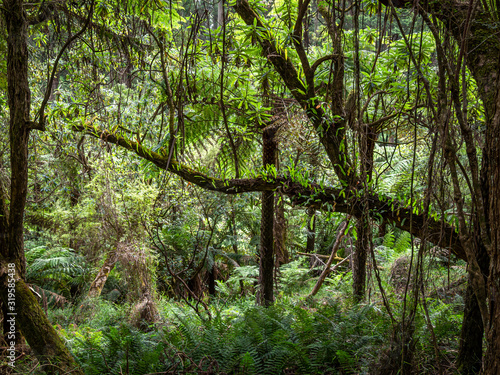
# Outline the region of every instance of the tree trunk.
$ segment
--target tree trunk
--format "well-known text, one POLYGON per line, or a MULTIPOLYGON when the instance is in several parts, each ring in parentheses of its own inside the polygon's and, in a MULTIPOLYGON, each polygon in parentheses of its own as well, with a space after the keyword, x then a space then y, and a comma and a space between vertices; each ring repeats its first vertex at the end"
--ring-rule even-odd
MULTIPOLYGON (((493 114, 486 133, 486 149, 488 170, 486 180, 488 184, 487 188, 489 204, 488 208, 491 239, 491 247, 489 251, 488 297, 489 311, 489 322, 485 325, 487 348, 485 356, 483 374, 500 374, 500 78, 497 71, 496 92, 496 105, 491 111, 493 114)), ((496 59, 498 62, 498 55, 496 59)))
POLYGON ((482 350, 483 335, 484 329, 480 311, 474 291, 470 276, 465 297, 464 316, 462 326, 459 352, 457 358, 457 364, 460 374, 467 375, 478 374, 481 368, 482 350))
POLYGON ((215 263, 214 263, 211 268, 208 272, 208 291, 209 295, 214 296, 215 296, 216 292, 216 270, 215 263))
POLYGON ((218 4, 217 11, 217 19, 218 25, 217 23, 216 27, 221 27, 223 26, 224 18, 224 0, 220 0, 218 4))
POLYGON ((500 374, 500 301, 500 258, 498 256, 494 260, 490 272, 489 293, 490 313, 490 320, 486 330, 486 336, 487 348, 485 356, 483 372, 485 374, 500 374))
POLYGON ((91 285, 88 292, 87 296, 90 298, 95 298, 99 297, 110 273, 114 267, 118 258, 117 251, 111 251, 107 256, 102 267, 100 269, 97 275, 91 285))
MULTIPOLYGON (((11 322, 15 322, 15 330, 20 329, 32 349, 48 374, 61 373, 84 374, 78 368, 73 358, 57 334, 38 303, 24 281, 26 266, 24 251, 24 215, 28 185, 28 147, 29 133, 31 129, 44 129, 30 120, 30 94, 28 78, 28 19, 21 0, 5 0, 3 4, 3 14, 8 35, 7 71, 8 99, 10 119, 9 128, 11 177, 10 196, 10 207, 7 213, 5 191, 0 192, 1 209, 0 232, 1 245, 0 268, 1 297, 4 305, 9 307, 9 313, 15 311, 16 315, 8 315, 11 322), (9 269, 14 270, 14 275, 8 273, 9 269), (8 263, 15 266, 9 268, 8 263)), ((12 342, 20 341, 22 337, 16 336, 12 342)))
POLYGON ((274 235, 274 245, 276 257, 276 267, 278 267, 282 264, 286 264, 290 261, 288 252, 286 248, 286 244, 287 222, 286 222, 284 205, 283 196, 280 194, 276 194, 275 201, 275 213, 273 229, 274 235))
MULTIPOLYGON (((16 327, 19 326, 31 348, 43 366, 43 370, 50 374, 70 373, 73 374, 84 374, 78 367, 74 359, 60 338, 45 314, 42 308, 22 278, 16 270, 14 278, 15 280, 15 305, 13 305, 13 312, 17 315, 7 315, 7 319, 11 321, 16 327)), ((8 297, 7 292, 12 281, 8 273, 8 264, 3 258, 0 262, 0 281, 2 288, 2 299, 4 304, 8 307, 8 297)))
MULTIPOLYGON (((483 346, 484 326, 478 302, 475 293, 471 273, 469 277, 465 298, 464 316, 462 325, 459 351, 457 357, 457 364, 460 374, 467 375, 477 374, 481 370, 483 350, 483 346)), ((488 273, 489 258, 485 248, 478 243, 479 254, 478 252, 478 263, 484 276, 487 277, 488 273)))
POLYGON ((23 8, 23 1, 19 0, 4 1, 4 12, 8 35, 7 42, 8 46, 7 67, 8 98, 10 117, 10 126, 9 130, 10 142, 11 184, 10 204, 8 236, 9 252, 8 256, 19 268, 22 278, 26 271, 25 266, 23 222, 27 194, 28 174, 28 149, 29 129, 28 124, 30 109, 30 93, 28 81, 28 49, 27 45, 28 31, 28 25, 23 8))
POLYGON ((234 197, 230 196, 231 209, 229 217, 229 222, 230 232, 232 237, 232 248, 234 253, 238 255, 238 237, 236 221, 236 213, 234 205, 234 197))
MULTIPOLYGON (((262 196, 261 221, 260 250, 259 273, 260 294, 258 303, 264 306, 269 306, 274 302, 273 283, 274 257, 274 240, 273 233, 274 211, 274 191, 263 191, 262 196)), ((275 136, 277 130, 277 126, 268 126, 263 133, 263 164, 264 168, 268 166, 274 166, 277 152, 277 146, 275 136)))
POLYGON ((368 216, 368 215, 364 213, 361 217, 356 220, 356 227, 357 237, 355 249, 352 262, 353 276, 353 293, 355 300, 359 302, 363 300, 365 294, 366 278, 366 264, 368 249, 370 245, 368 230, 370 230, 368 216))
MULTIPOLYGON (((356 229, 357 235, 356 246, 352 261, 353 269, 353 294, 356 301, 360 302, 364 299, 366 286, 366 266, 367 256, 371 245, 371 226, 367 203, 362 201, 362 213, 358 218, 356 222, 356 229)), ((362 131, 360 135, 360 146, 362 156, 360 161, 361 167, 360 175, 361 179, 356 188, 363 188, 366 194, 369 187, 369 183, 372 179, 373 167, 374 146, 376 138, 376 133, 367 125, 362 125, 362 131), (363 183, 360 181, 368 181, 368 183, 363 183)), ((358 118, 358 123, 362 120, 358 118)))

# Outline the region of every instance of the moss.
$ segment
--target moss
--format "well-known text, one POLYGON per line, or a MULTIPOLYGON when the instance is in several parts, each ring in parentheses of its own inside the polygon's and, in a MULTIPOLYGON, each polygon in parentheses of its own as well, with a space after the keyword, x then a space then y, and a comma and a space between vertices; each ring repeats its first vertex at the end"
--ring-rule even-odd
POLYGON ((49 374, 69 373, 74 374, 83 374, 83 371, 79 368, 71 354, 52 326, 38 302, 26 284, 21 278, 16 281, 16 320, 24 336, 40 362, 44 364, 45 371, 49 374))

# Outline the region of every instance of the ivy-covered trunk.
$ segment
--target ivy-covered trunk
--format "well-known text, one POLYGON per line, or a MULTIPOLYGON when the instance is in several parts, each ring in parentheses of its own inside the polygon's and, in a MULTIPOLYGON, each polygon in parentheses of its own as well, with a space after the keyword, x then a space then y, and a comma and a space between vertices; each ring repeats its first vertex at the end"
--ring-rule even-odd
MULTIPOLYGON (((21 0, 5 0, 3 4, 3 15, 8 35, 7 40, 8 51, 7 60, 8 101, 10 118, 9 127, 11 177, 10 194, 2 187, 0 194, 0 237, 1 241, 0 272, 1 297, 4 305, 9 307, 9 312, 16 312, 9 318, 14 318, 16 328, 20 330, 41 363, 45 365, 44 370, 48 373, 70 372, 74 374, 82 374, 70 353, 48 320, 39 304, 25 282, 26 264, 24 252, 24 215, 28 185, 28 143, 30 130, 37 129, 43 130, 43 126, 30 121, 30 94, 28 76, 28 19, 21 0), (14 267, 8 266, 14 263, 14 267)), ((13 341, 21 339, 17 336, 13 341)))

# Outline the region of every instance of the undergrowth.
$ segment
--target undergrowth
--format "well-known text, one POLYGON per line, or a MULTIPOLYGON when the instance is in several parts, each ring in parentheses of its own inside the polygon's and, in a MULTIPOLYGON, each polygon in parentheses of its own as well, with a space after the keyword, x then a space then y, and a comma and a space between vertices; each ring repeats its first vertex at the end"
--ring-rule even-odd
MULTIPOLYGON (((90 375, 105 374, 250 374, 373 374, 381 365, 381 357, 390 351, 396 325, 391 321, 372 278, 369 282, 373 291, 367 303, 355 304, 351 297, 351 278, 346 269, 329 276, 315 299, 307 297, 316 279, 303 262, 293 262, 283 267, 279 274, 276 303, 267 309, 255 305, 255 273, 253 268, 244 268, 225 283, 219 283, 218 297, 207 300, 210 314, 197 314, 184 303, 159 297, 156 302, 161 319, 146 332, 138 331, 129 321, 132 305, 120 305, 101 299, 86 301, 86 305, 49 309, 49 317, 86 373, 90 375), (244 289, 242 295, 240 280, 244 289)), ((461 264, 445 265, 429 257, 425 277, 429 286, 426 303, 433 332, 441 360, 452 364, 457 349, 463 310, 460 281, 466 272, 461 264)), ((380 272, 395 321, 401 321, 404 292, 400 286, 405 284, 405 260, 410 254, 408 238, 395 239, 388 234, 385 242, 393 251, 380 258, 380 272)), ((418 374, 435 374, 442 370, 442 364, 437 365, 429 322, 425 317, 423 309, 418 307, 414 323, 415 357, 418 374)), ((454 373, 451 364, 446 372, 454 373)))
POLYGON ((373 305, 355 306, 347 311, 343 310, 340 303, 330 298, 324 298, 320 301, 298 301, 278 302, 268 309, 243 303, 229 305, 212 304, 213 318, 203 320, 186 308, 182 308, 174 302, 163 302, 175 310, 173 318, 165 321, 149 333, 143 333, 122 322, 102 329, 71 325, 66 328, 60 328, 60 332, 87 374, 144 374, 162 371, 168 373, 247 374, 318 374, 369 373, 370 365, 376 361, 377 350, 387 339, 389 322, 387 316, 373 305))

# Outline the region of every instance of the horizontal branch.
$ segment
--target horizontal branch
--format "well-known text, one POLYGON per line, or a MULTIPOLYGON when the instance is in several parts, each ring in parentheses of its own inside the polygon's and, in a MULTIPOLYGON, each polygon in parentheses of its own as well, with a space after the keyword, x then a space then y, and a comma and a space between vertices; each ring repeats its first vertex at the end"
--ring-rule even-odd
POLYGON ((454 227, 442 221, 415 212, 394 199, 382 195, 365 193, 355 189, 344 189, 322 186, 311 182, 305 186, 289 177, 279 177, 275 178, 266 176, 256 178, 222 179, 212 177, 188 167, 175 160, 168 161, 168 155, 167 150, 163 148, 155 152, 137 142, 129 140, 119 134, 99 129, 95 126, 89 125, 79 125, 72 128, 76 131, 82 132, 132 151, 140 157, 151 162, 160 168, 165 169, 204 189, 229 194, 238 194, 248 192, 274 191, 278 189, 284 194, 290 198, 293 204, 350 214, 357 217, 361 216, 363 208, 361 201, 368 204, 371 216, 376 219, 384 219, 398 228, 441 247, 448 248, 459 258, 466 260, 466 255, 454 227))

